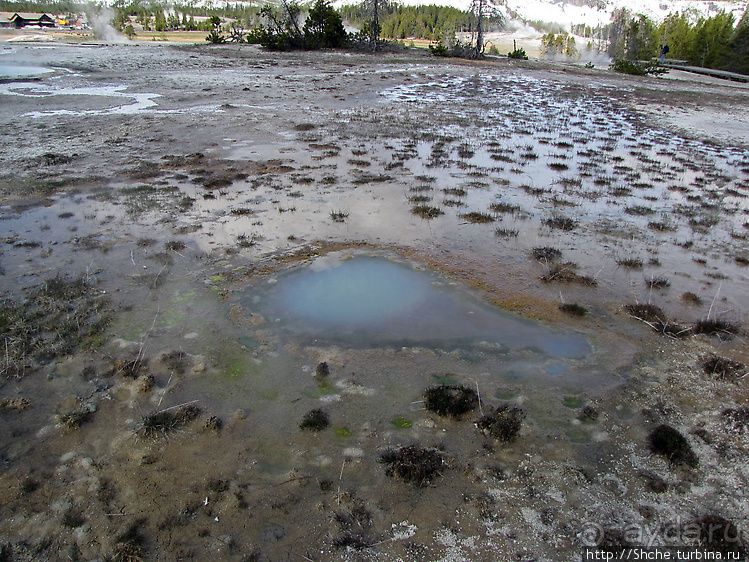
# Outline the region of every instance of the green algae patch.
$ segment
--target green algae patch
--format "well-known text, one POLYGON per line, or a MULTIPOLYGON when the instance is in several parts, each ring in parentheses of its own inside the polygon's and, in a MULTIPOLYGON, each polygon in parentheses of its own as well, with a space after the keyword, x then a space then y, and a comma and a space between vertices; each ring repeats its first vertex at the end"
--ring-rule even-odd
POLYGON ((566 408, 576 409, 581 407, 583 403, 583 399, 581 397, 577 396, 568 395, 563 398, 563 403, 566 408))
POLYGON ((573 427, 566 432, 566 435, 570 442, 578 444, 585 444, 591 442, 591 436, 588 432, 581 428, 577 427, 573 427))
POLYGON ((328 383, 324 383, 315 387, 302 390, 303 395, 309 398, 318 399, 327 396, 332 395, 337 393, 337 388, 333 385, 328 383))
POLYGON ((391 420, 391 424, 400 429, 407 429, 412 427, 414 423, 410 420, 402 417, 397 417, 391 420))

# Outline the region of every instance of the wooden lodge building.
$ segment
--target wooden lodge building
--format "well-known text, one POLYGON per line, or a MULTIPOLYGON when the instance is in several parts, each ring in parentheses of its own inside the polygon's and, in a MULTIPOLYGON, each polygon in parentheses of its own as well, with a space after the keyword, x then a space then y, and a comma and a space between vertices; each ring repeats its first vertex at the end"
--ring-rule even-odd
POLYGON ((50 28, 55 27, 55 21, 52 17, 45 13, 32 13, 10 12, 0 12, 0 28, 12 28, 19 29, 27 27, 50 28))

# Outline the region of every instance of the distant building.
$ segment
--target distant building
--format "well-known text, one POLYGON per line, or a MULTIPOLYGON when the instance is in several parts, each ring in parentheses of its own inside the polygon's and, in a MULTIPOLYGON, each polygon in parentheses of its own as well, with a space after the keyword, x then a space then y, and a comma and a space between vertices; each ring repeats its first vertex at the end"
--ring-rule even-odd
POLYGON ((55 27, 55 19, 44 13, 22 13, 18 12, 12 13, 4 12, 0 14, 0 27, 7 28, 14 28, 18 29, 28 27, 50 28, 55 27))

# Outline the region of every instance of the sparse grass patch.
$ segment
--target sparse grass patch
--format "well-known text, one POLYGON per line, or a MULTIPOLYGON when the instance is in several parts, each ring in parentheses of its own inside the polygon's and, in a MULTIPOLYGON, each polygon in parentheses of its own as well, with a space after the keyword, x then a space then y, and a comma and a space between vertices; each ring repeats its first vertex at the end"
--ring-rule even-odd
POLYGON ((693 333, 692 327, 682 325, 673 321, 669 320, 664 311, 660 308, 651 304, 633 304, 622 307, 633 317, 644 322, 657 332, 670 337, 677 338, 687 337, 693 333))
POLYGON ((650 221, 648 224, 648 228, 661 232, 671 232, 676 231, 676 227, 669 222, 665 221, 650 221))
POLYGON ((217 416, 211 414, 205 421, 203 426, 205 430, 211 431, 218 432, 222 429, 223 425, 223 420, 217 416))
POLYGON ((579 222, 571 218, 560 215, 557 215, 544 220, 543 224, 553 229, 557 229, 565 231, 571 231, 578 227, 579 222))
POLYGON ((555 208, 558 207, 574 207, 579 206, 579 204, 569 200, 562 198, 555 194, 550 200, 552 204, 555 208))
POLYGON ((166 410, 152 412, 143 416, 139 433, 145 437, 152 437, 163 436, 177 428, 176 416, 173 411, 166 410))
POLYGON ((109 300, 88 284, 84 278, 70 279, 58 276, 45 281, 40 287, 27 292, 27 297, 21 303, 6 299, 0 302, 0 332, 2 336, 0 343, 3 351, 0 355, 0 374, 7 376, 21 376, 38 361, 49 360, 72 352, 83 342, 100 336, 111 320, 112 312, 108 307, 109 300))
POLYGON ((692 305, 702 305, 703 302, 701 297, 700 297, 694 293, 690 292, 686 292, 681 295, 681 299, 685 304, 692 305))
POLYGON ((174 241, 169 241, 165 243, 165 250, 170 251, 178 252, 183 250, 186 248, 186 244, 182 241, 172 240, 174 241))
POLYGON ((513 238, 518 236, 519 232, 517 229, 514 229, 502 227, 495 227, 495 235, 499 238, 513 238))
POLYGON ((637 205, 631 206, 625 208, 624 212, 627 214, 637 216, 648 216, 654 214, 656 211, 649 207, 637 205))
POLYGON ((645 279, 646 285, 652 289, 664 289, 670 286, 671 282, 667 278, 660 276, 653 276, 645 279))
POLYGON ((539 198, 548 193, 550 193, 551 189, 536 187, 529 185, 521 185, 520 188, 528 194, 539 198))
POLYGON ((59 425, 71 430, 76 430, 91 419, 92 415, 91 411, 83 409, 78 409, 65 413, 56 415, 56 420, 59 425))
POLYGON ((7 411, 24 411, 31 408, 31 402, 26 398, 6 398, 8 397, 0 399, 0 412, 7 411))
POLYGON ((412 207, 411 212, 414 214, 419 216, 423 219, 432 219, 444 214, 444 211, 436 207, 424 204, 420 204, 412 207))
POLYGON ((559 309, 563 312, 575 316, 583 317, 588 313, 588 309, 580 304, 574 303, 563 303, 559 305, 559 309))
POLYGON ((535 260, 542 262, 550 262, 558 260, 562 257, 562 251, 556 248, 550 247, 534 247, 531 252, 535 260))
POLYGON ((465 189, 457 187, 458 188, 444 188, 443 191, 446 195, 449 195, 457 197, 462 197, 466 196, 467 193, 465 189))
POLYGON ((706 232, 711 228, 719 223, 719 217, 716 215, 703 215, 698 217, 694 217, 689 220, 689 224, 692 229, 699 232, 706 232))
POLYGON ((475 150, 468 145, 462 143, 457 149, 458 156, 463 159, 468 159, 472 158, 475 154, 475 150))
POLYGON ((333 546, 340 549, 362 550, 372 546, 372 542, 365 537, 358 534, 355 534, 350 531, 346 531, 332 540, 333 546))
POLYGON ((194 420, 200 415, 200 408, 193 404, 184 404, 177 408, 154 411, 142 416, 140 425, 136 431, 140 436, 153 438, 164 436, 194 420))
POLYGON ((562 263, 552 263, 549 268, 548 272, 540 278, 543 282, 548 282, 577 283, 589 286, 597 286, 597 280, 589 276, 578 275, 576 272, 578 265, 572 262, 566 262, 562 263))
POLYGON ((436 181, 436 177, 435 176, 423 175, 419 175, 415 176, 416 181, 417 180, 426 183, 432 183, 436 181))
POLYGON ((385 174, 378 174, 360 173, 355 178, 350 181, 355 184, 380 183, 390 181, 392 180, 392 176, 385 174))
POLYGON ((349 211, 339 210, 331 210, 330 216, 333 222, 339 223, 343 223, 347 219, 349 215, 349 211))
POLYGON ((705 373, 721 380, 736 382, 747 374, 746 364, 716 355, 711 353, 707 355, 700 357, 699 362, 705 373))
POLYGON ((620 259, 616 262, 620 267, 625 267, 631 269, 642 269, 644 265, 643 259, 639 258, 633 258, 628 258, 620 259))
POLYGON ((651 304, 632 304, 624 306, 624 310, 634 317, 647 322, 663 322, 667 321, 667 317, 665 313, 661 308, 651 304))
POLYGON ((469 223, 478 224, 487 223, 495 221, 495 217, 489 214, 480 212, 472 211, 473 212, 464 213, 459 216, 469 223))
POLYGON ((237 245, 243 248, 248 248, 253 246, 257 243, 254 235, 241 234, 237 236, 237 245))
POLYGON ((496 213, 501 214, 514 214, 521 210, 519 205, 503 202, 495 202, 490 205, 490 210, 496 213))
POLYGON ((609 195, 613 197, 627 197, 631 196, 632 192, 628 187, 618 186, 613 188, 609 191, 609 195))

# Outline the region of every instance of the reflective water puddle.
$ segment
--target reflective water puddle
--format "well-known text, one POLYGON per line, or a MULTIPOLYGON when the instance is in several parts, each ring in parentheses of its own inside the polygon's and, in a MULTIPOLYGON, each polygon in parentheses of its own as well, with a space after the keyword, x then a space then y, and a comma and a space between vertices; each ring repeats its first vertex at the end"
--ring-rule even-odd
POLYGON ((564 358, 584 358, 592 349, 583 336, 559 332, 492 306, 465 288, 450 282, 437 274, 402 262, 371 255, 356 255, 342 260, 333 256, 318 259, 312 266, 281 275, 266 287, 247 296, 249 306, 256 309, 282 331, 318 343, 351 346, 419 346, 449 351, 474 347, 501 352, 524 350, 564 358))
POLYGON ((47 68, 15 65, 0 65, 0 81, 8 81, 13 79, 34 78, 54 71, 47 68))

